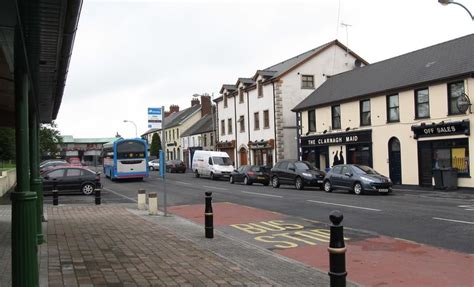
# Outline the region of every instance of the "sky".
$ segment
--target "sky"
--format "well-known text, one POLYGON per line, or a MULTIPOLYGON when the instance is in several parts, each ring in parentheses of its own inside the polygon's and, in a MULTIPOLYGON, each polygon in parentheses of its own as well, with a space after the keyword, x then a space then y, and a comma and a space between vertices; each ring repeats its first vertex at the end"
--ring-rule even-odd
MULTIPOLYGON (((386 0, 310 0, 280 1, 276 0, 210 1, 173 0, 141 1, 84 0, 62 102, 56 122, 61 133, 79 138, 113 137, 117 133, 126 138, 135 136, 135 122, 138 136, 147 131, 147 107, 179 105, 181 110, 190 107, 193 94, 207 93, 217 98, 222 84, 235 84, 238 77, 251 77, 259 69, 263 69, 333 40, 337 39, 367 61, 373 63, 466 35, 474 33, 474 22, 463 8, 453 4, 445 6, 439 4, 437 0, 390 1, 386 0)), ((466 6, 474 14, 474 0, 456 0, 466 6)))

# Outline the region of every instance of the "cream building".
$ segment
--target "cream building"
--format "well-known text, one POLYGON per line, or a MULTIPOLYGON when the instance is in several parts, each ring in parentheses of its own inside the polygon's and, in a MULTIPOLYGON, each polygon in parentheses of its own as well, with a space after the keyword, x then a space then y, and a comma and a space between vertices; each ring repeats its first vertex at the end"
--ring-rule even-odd
POLYGON ((471 172, 474 166, 471 160, 474 143, 470 130, 470 124, 474 119, 469 104, 469 97, 474 91, 474 34, 466 36, 439 44, 333 76, 293 109, 297 113, 298 127, 298 144, 299 158, 312 162, 318 167, 324 170, 338 163, 355 163, 369 165, 379 172, 390 177, 395 184, 431 186, 434 167, 458 168, 458 186, 473 187, 474 183, 471 172))

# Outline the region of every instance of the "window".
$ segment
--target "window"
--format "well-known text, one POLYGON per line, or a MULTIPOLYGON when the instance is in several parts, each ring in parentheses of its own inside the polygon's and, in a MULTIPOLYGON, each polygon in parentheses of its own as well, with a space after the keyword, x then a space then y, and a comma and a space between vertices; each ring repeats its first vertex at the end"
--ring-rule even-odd
POLYGON ((262 80, 259 80, 257 83, 258 98, 259 97, 263 97, 263 89, 262 80))
POLYGON ((177 137, 178 139, 179 137, 179 129, 176 129, 177 137))
POLYGON ((254 128, 255 130, 259 130, 260 129, 259 122, 259 112, 255 112, 254 115, 254 128))
POLYGON ((315 110, 309 110, 308 113, 308 132, 316 132, 316 123, 315 110))
POLYGON ((269 112, 270 111, 267 110, 263 111, 263 118, 264 124, 264 128, 269 128, 269 112))
POLYGON ((221 135, 225 135, 225 120, 221 120, 221 135))
POLYGON ((203 146, 206 147, 207 145, 207 136, 205 133, 203 136, 203 146))
POLYGON ((227 96, 228 95, 224 95, 223 97, 224 103, 224 108, 227 108, 228 107, 227 96))
POLYGON ((176 139, 175 138, 175 131, 173 128, 172 133, 172 140, 176 139))
POLYGON ((58 169, 56 170, 55 170, 47 174, 48 177, 49 175, 49 178, 59 178, 64 176, 64 174, 65 170, 63 169, 58 169))
POLYGON ((448 84, 448 102, 449 100, 448 111, 449 115, 459 114, 461 113, 457 107, 457 101, 458 97, 462 95, 464 92, 464 82, 462 81, 458 81, 460 82, 456 82, 448 84))
POLYGON ((305 89, 313 89, 314 87, 314 76, 312 75, 302 75, 302 83, 301 87, 305 89))
POLYGON ((416 90, 415 91, 415 115, 416 119, 426 118, 430 118, 429 99, 429 93, 427 88, 416 90))
POLYGON ((371 125, 371 113, 370 100, 362 100, 360 103, 360 125, 362 126, 366 126, 371 125))
POLYGON ((470 176, 469 163, 469 146, 468 139, 454 139, 450 141, 432 141, 433 151, 433 168, 456 168, 458 171, 458 176, 470 176))
POLYGON ((231 134, 232 134, 233 130, 232 119, 228 119, 228 133, 231 134))
POLYGON ((214 144, 214 137, 212 132, 210 135, 210 145, 213 146, 214 144))
POLYGON ((240 116, 239 120, 240 128, 240 132, 245 132, 245 121, 244 116, 240 116))
POLYGON ((337 106, 332 106, 331 111, 332 109, 332 129, 341 129, 341 120, 340 109, 340 105, 335 105, 337 106))
POLYGON ((239 91, 239 103, 244 103, 244 93, 243 88, 240 88, 239 91))
POLYGON ((69 177, 81 176, 81 170, 79 169, 67 169, 66 172, 66 176, 69 177))
POLYGON ((387 96, 387 122, 399 122, 399 98, 398 94, 393 95, 387 96))

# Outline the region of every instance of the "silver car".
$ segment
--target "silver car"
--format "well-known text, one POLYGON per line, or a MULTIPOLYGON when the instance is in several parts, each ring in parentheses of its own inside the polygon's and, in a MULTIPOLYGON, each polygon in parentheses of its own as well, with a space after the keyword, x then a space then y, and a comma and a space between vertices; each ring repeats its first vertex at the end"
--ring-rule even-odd
POLYGON ((160 166, 159 161, 159 159, 156 159, 152 160, 148 162, 149 170, 159 170, 160 166))
POLYGON ((344 189, 353 192, 357 195, 363 194, 365 192, 375 192, 385 194, 392 193, 392 183, 389 178, 380 174, 376 171, 368 166, 352 164, 336 165, 327 173, 323 181, 323 187, 326 192, 330 192, 334 189, 344 189))

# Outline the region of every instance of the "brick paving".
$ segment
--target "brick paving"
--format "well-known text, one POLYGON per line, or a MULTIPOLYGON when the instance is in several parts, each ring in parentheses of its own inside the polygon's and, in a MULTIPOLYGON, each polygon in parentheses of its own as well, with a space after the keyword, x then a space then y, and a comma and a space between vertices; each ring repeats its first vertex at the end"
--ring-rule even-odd
POLYGON ((200 248, 193 242, 177 235, 170 230, 160 226, 133 214, 120 205, 98 206, 74 206, 46 207, 48 218, 47 231, 48 269, 48 286, 225 286, 268 286, 277 284, 207 250, 200 248))
POLYGON ((0 286, 11 286, 11 206, 7 205, 0 205, 0 259, 0 270, 3 272, 0 272, 0 286))

